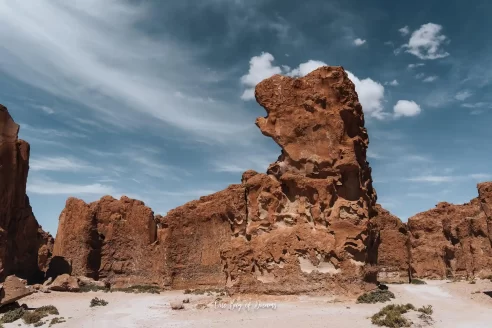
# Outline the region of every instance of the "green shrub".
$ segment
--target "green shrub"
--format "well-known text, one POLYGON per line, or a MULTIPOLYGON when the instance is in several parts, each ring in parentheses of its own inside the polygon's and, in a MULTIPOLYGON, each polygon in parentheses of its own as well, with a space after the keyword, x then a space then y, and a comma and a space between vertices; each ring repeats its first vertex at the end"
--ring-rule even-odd
POLYGON ((43 314, 48 315, 59 315, 59 311, 58 310, 55 306, 51 305, 46 305, 48 306, 43 306, 38 308, 34 310, 34 312, 43 314))
POLYGON ((418 279, 412 279, 411 282, 411 284, 422 285, 422 284, 426 284, 426 282, 422 280, 418 279))
POLYGON ((418 309, 417 311, 428 315, 432 315, 433 314, 433 310, 432 305, 426 305, 428 306, 424 306, 418 309))
POLYGON ((36 327, 40 327, 44 325, 46 323, 42 321, 40 321, 36 323, 32 326, 36 327))
POLYGON ((216 288, 210 288, 208 289, 196 289, 194 290, 186 289, 184 293, 187 294, 203 295, 207 294, 207 296, 211 296, 213 293, 218 294, 220 295, 218 296, 225 296, 226 294, 225 290, 224 289, 216 288))
POLYGON ((101 306, 105 306, 109 303, 108 302, 102 299, 100 299, 96 297, 91 300, 90 307, 101 306))
POLYGON ((380 302, 383 303, 389 301, 393 298, 395 298, 394 294, 388 290, 380 290, 379 289, 360 295, 357 299, 357 303, 376 303, 380 302))
POLYGON ((88 292, 92 292, 102 291, 107 292, 109 289, 105 287, 102 287, 94 285, 91 285, 87 284, 89 285, 84 285, 80 286, 79 292, 83 292, 81 293, 88 292))
POLYGON ((391 304, 386 306, 377 313, 371 317, 371 321, 374 325, 394 328, 405 327, 410 327, 412 323, 407 319, 402 316, 410 310, 415 310, 415 308, 412 304, 400 305, 391 304))
POLYGON ((14 308, 4 313, 4 314, 0 320, 0 324, 3 323, 11 323, 17 320, 22 318, 22 317, 26 311, 25 309, 21 307, 16 307, 18 308, 14 308))
POLYGON ((41 321, 43 318, 47 316, 47 314, 44 314, 33 311, 33 312, 26 311, 23 316, 22 318, 25 323, 28 324, 34 324, 41 321))

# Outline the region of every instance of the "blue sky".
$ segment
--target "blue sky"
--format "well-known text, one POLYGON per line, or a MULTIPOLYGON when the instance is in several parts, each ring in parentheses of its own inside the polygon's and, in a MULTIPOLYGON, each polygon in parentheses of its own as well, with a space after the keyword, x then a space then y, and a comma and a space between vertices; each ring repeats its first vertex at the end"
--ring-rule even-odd
POLYGON ((171 208, 239 182, 243 170, 252 169, 262 172, 279 156, 279 147, 271 140, 261 135, 254 123, 256 117, 265 115, 264 110, 251 99, 251 89, 262 79, 277 73, 301 76, 323 64, 344 66, 354 82, 365 112, 370 141, 368 154, 379 202, 403 220, 444 200, 461 204, 476 196, 476 182, 492 180, 490 141, 492 100, 492 43, 488 42, 492 23, 488 16, 492 9, 491 1, 427 1, 284 0, 118 1, 114 0, 44 1, 28 2, 1 0, 0 5, 0 102, 8 107, 16 122, 21 123, 21 137, 31 143, 31 167, 28 183, 28 192, 36 216, 45 229, 54 234, 67 197, 74 196, 91 202, 106 194, 118 197, 124 194, 144 201, 157 213, 165 214, 171 208))

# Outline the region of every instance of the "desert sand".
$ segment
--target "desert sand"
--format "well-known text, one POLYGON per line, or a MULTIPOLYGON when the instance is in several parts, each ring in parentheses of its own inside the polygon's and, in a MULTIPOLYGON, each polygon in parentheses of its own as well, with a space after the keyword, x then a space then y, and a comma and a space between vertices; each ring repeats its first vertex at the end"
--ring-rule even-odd
MULTIPOLYGON (((93 292, 85 293, 69 293, 53 292, 49 294, 36 293, 20 301, 32 308, 50 304, 55 305, 66 322, 52 327, 114 328, 133 327, 145 328, 156 327, 217 327, 240 328, 260 327, 264 328, 275 327, 291 328, 308 327, 372 327, 369 317, 387 304, 411 303, 417 307, 431 304, 434 310, 432 327, 452 327, 461 328, 490 327, 492 320, 492 298, 483 292, 492 291, 492 283, 487 280, 477 280, 476 285, 468 282, 428 281, 426 285, 413 285, 407 284, 389 285, 389 289, 395 294, 396 298, 391 302, 372 304, 358 304, 353 300, 345 300, 333 297, 297 296, 244 296, 224 297, 215 303, 217 296, 197 295, 186 295, 181 291, 164 292, 158 295, 152 294, 137 294, 93 292), (186 298, 190 299, 183 310, 171 310, 170 301, 181 301, 186 298), (110 302, 107 306, 90 308, 90 299, 98 297, 110 302), (206 309, 197 309, 198 304, 208 304, 206 309), (246 306, 250 302, 249 310, 246 306)), ((425 326, 413 312, 408 316, 414 323, 413 327, 425 326)), ((29 327, 20 320, 10 324, 4 324, 5 328, 16 327, 29 327)))

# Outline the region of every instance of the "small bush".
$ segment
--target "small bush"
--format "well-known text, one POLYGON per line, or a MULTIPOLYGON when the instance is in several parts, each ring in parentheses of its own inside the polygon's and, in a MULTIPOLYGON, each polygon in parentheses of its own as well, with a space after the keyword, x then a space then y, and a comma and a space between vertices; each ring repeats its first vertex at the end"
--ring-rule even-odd
POLYGON ((410 327, 412 323, 402 316, 410 310, 415 310, 415 308, 412 304, 400 305, 391 304, 386 306, 377 313, 371 317, 371 322, 378 326, 382 326, 394 328, 405 327, 410 327))
POLYGON ((431 315, 433 314, 433 310, 432 305, 426 305, 428 306, 424 306, 418 309, 417 311, 420 312, 424 314, 431 315))
POLYGON ((476 281, 474 280, 472 280, 468 283, 471 284, 476 284, 476 281))
POLYGON ((58 317, 54 318, 53 318, 50 323, 49 327, 50 327, 56 324, 60 323, 64 323, 65 321, 63 317, 58 318, 58 317))
POLYGON ((26 311, 23 316, 22 318, 25 323, 28 324, 34 324, 41 321, 46 315, 44 315, 40 313, 34 312, 36 311, 30 312, 26 311))
POLYGON ((111 292, 117 292, 134 293, 138 294, 139 293, 143 293, 160 294, 160 288, 156 286, 148 285, 136 285, 132 286, 123 288, 119 288, 111 289, 111 292))
POLYGON ((93 298, 90 303, 90 307, 101 306, 105 306, 109 303, 108 302, 102 299, 100 299, 96 297, 97 298, 93 298))
POLYGON ((411 282, 411 284, 420 285, 426 284, 426 282, 422 280, 418 279, 412 279, 411 282))
POLYGON ((394 294, 388 290, 379 290, 379 289, 360 295, 357 299, 357 303, 376 303, 380 302, 383 303, 389 301, 393 298, 395 298, 394 294))
POLYGON ((19 319, 21 319, 26 311, 25 309, 21 307, 17 307, 10 310, 5 313, 4 314, 0 320, 0 324, 5 323, 11 323, 19 319))
POLYGON ((49 315, 59 315, 59 311, 58 310, 55 306, 51 305, 46 305, 48 306, 43 306, 38 308, 34 310, 34 312, 49 315))
POLYGON ((32 326, 36 327, 40 327, 44 325, 46 323, 42 321, 40 321, 36 323, 32 326))
POLYGON ((91 285, 87 284, 89 285, 84 285, 80 286, 79 292, 83 293, 86 292, 92 292, 102 291, 107 292, 109 289, 105 287, 102 287, 94 285, 91 285))
POLYGON ((196 289, 194 290, 186 289, 184 293, 187 294, 204 295, 211 296, 213 293, 218 294, 221 296, 225 296, 225 294, 226 294, 224 289, 215 288, 212 288, 208 289, 196 289))

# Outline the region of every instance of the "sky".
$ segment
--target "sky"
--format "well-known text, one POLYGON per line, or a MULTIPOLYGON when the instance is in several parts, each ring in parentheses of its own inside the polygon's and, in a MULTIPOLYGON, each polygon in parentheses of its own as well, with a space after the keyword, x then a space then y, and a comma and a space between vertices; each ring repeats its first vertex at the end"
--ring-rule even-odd
POLYGON ((491 125, 492 103, 492 43, 488 41, 492 23, 488 16, 492 9, 491 1, 435 0, 398 1, 386 0, 193 0, 168 1, 80 0, 0 1, 0 99, 20 126, 20 137, 31 144, 31 158, 27 189, 35 215, 45 229, 56 235, 58 219, 68 197, 77 197, 89 202, 108 194, 118 198, 123 195, 142 200, 157 213, 164 214, 173 208, 241 181, 241 173, 248 169, 264 172, 280 153, 279 147, 269 138, 263 136, 255 125, 255 118, 267 114, 254 100, 254 85, 275 73, 299 77, 323 65, 343 66, 354 83, 364 111, 370 140, 368 155, 379 203, 403 220, 433 207, 440 201, 463 203, 477 196, 476 183, 492 179, 491 125))

